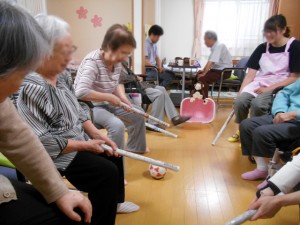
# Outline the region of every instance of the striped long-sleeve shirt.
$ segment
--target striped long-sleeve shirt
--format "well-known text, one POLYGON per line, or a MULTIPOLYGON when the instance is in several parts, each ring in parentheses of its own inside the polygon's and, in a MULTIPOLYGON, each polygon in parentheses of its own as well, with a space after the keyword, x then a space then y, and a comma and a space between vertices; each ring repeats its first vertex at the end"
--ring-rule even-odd
POLYGON ((73 89, 70 78, 66 72, 59 75, 56 87, 49 84, 42 77, 36 73, 33 73, 27 76, 21 89, 17 101, 17 106, 18 110, 21 115, 33 129, 36 134, 40 139, 45 148, 59 170, 63 170, 68 166, 75 156, 76 152, 66 154, 62 154, 62 151, 67 147, 68 139, 79 140, 87 140, 88 136, 84 132, 82 125, 83 122, 89 119, 87 114, 83 110, 78 102, 73 89))
POLYGON ((102 58, 100 48, 88 54, 83 60, 80 65, 76 76, 75 83, 75 93, 78 98, 81 98, 89 94, 90 91, 92 90, 103 93, 113 93, 119 84, 119 80, 122 68, 121 63, 115 64, 114 67, 114 71, 110 72, 105 65, 102 58))

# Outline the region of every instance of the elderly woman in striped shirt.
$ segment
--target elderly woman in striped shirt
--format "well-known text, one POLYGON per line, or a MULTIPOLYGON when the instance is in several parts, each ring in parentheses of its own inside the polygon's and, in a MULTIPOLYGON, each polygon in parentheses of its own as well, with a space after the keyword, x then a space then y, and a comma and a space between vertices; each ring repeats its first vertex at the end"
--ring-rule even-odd
POLYGON ((82 191, 88 192, 93 206, 93 211, 92 224, 114 224, 116 211, 123 213, 140 209, 135 204, 128 202, 124 202, 124 181, 123 162, 122 158, 115 156, 108 157, 104 152, 100 144, 106 143, 116 149, 116 144, 108 138, 100 134, 99 130, 93 125, 88 116, 81 107, 74 93, 69 74, 63 72, 71 58, 72 50, 72 40, 69 31, 69 26, 65 21, 53 16, 39 15, 35 18, 39 24, 44 30, 52 48, 52 52, 50 57, 44 59, 43 64, 26 78, 17 100, 17 107, 21 115, 33 129, 45 147, 48 153, 53 160, 58 170, 77 188, 82 191))
POLYGON ((138 153, 143 153, 147 151, 145 133, 145 123, 144 118, 126 110, 120 107, 122 102, 131 105, 126 96, 123 85, 119 84, 119 80, 122 69, 121 64, 136 47, 136 42, 131 32, 124 26, 116 24, 109 28, 104 38, 101 48, 89 53, 84 59, 79 67, 75 81, 75 92, 77 97, 83 100, 93 101, 94 105, 94 122, 97 127, 103 127, 108 130, 108 136, 117 143, 120 148, 124 148, 124 138, 125 126, 128 131, 128 138, 126 150, 138 153))

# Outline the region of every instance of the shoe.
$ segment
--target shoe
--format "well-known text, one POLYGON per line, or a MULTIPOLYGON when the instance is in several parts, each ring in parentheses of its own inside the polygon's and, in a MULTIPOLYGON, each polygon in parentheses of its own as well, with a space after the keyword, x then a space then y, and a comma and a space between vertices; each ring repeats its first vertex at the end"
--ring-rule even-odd
MULTIPOLYGON (((156 130, 149 127, 146 127, 146 130, 156 132, 160 132, 156 130)), ((156 124, 152 124, 152 125, 164 130, 166 128, 159 126, 161 125, 156 124)))
POLYGON ((264 188, 268 185, 268 180, 266 179, 256 187, 258 188, 256 189, 260 190, 264 188))
POLYGON ((189 120, 191 117, 187 116, 175 116, 177 117, 173 117, 171 120, 174 126, 176 126, 185 122, 189 120))
POLYGON ((241 178, 245 180, 252 180, 265 179, 268 175, 268 171, 261 171, 257 169, 255 169, 255 170, 247 172, 241 175, 241 178))
POLYGON ((117 209, 117 213, 122 214, 130 213, 135 212, 140 210, 140 207, 137 205, 131 202, 124 202, 122 203, 118 203, 117 209))
POLYGON ((240 140, 240 133, 238 130, 235 134, 228 138, 228 141, 232 143, 237 142, 240 140))

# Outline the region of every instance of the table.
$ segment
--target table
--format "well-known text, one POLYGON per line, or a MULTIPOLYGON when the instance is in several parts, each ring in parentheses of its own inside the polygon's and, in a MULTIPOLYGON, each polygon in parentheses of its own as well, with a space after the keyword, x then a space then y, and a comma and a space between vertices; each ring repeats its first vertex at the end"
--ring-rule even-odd
POLYGON ((185 65, 181 66, 169 64, 168 67, 170 67, 172 69, 182 69, 182 100, 184 99, 185 89, 185 81, 186 69, 190 69, 191 70, 196 69, 196 73, 197 71, 200 67, 201 66, 195 66, 185 65))

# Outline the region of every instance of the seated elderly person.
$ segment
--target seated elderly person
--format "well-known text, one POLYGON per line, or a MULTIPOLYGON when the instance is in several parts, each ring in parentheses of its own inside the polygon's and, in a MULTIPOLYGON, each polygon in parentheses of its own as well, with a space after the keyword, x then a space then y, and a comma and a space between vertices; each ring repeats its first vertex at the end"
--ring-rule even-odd
POLYGON ((284 166, 272 177, 270 179, 267 185, 262 189, 257 192, 257 197, 255 197, 254 201, 250 204, 249 209, 256 209, 257 213, 250 220, 254 220, 262 218, 270 218, 274 216, 282 207, 293 205, 300 205, 300 191, 293 192, 295 187, 300 183, 300 155, 296 155, 291 162, 289 162, 284 166), (281 192, 286 195, 277 195, 281 192))
MULTIPOLYGON (((144 82, 142 77, 134 75, 130 69, 127 66, 125 62, 123 62, 123 69, 121 73, 120 83, 133 83, 134 86, 138 87, 139 91, 144 94, 149 98, 152 103, 152 107, 150 115, 159 119, 160 120, 164 121, 164 114, 166 111, 166 114, 169 119, 175 126, 183 123, 190 119, 190 117, 184 117, 179 115, 166 90, 164 87, 155 85, 151 83, 144 82)), ((148 122, 156 126, 160 126, 155 121, 149 120, 148 122)), ((150 127, 146 129, 152 130, 150 127)))
MULTIPOLYGON (((209 48, 211 48, 211 53, 208 59, 208 61, 204 68, 204 70, 199 72, 196 77, 197 81, 203 84, 204 88, 203 93, 205 97, 209 97, 208 96, 209 85, 218 80, 221 78, 222 71, 225 67, 226 68, 232 67, 232 58, 225 44, 219 42, 218 39, 217 34, 213 31, 206 31, 204 37, 205 45, 209 48)), ((230 77, 231 76, 231 72, 229 71, 224 73, 224 77, 222 78, 226 79, 230 77)))
POLYGON ((64 71, 66 66, 71 59, 72 49, 72 40, 69 31, 69 26, 65 21, 53 16, 37 15, 36 20, 45 31, 47 38, 50 42, 52 47, 51 52, 51 56, 44 59, 43 64, 34 72, 27 77, 19 93, 19 97, 17 101, 17 107, 21 115, 29 124, 40 139, 49 154, 53 160, 58 170, 77 188, 82 191, 88 192, 93 205, 93 215, 97 218, 94 223, 114 224, 116 209, 118 203, 118 212, 123 213, 139 210, 137 206, 129 202, 124 202, 124 181, 123 162, 122 158, 113 156, 107 157, 100 144, 106 143, 116 149, 116 144, 106 137, 100 134, 99 130, 95 127, 81 107, 74 93, 73 87, 69 76, 64 71), (114 193, 115 199, 107 198, 111 195, 107 193, 114 193))
POLYGON ((118 84, 122 67, 121 63, 132 53, 136 46, 136 42, 131 32, 124 25, 116 24, 110 27, 107 31, 102 42, 101 49, 97 49, 89 53, 83 60, 79 67, 75 81, 75 93, 78 99, 89 101, 93 101, 94 107, 94 122, 97 127, 103 127, 108 131, 108 135, 121 149, 125 149, 125 139, 124 135, 126 127, 128 134, 128 138, 126 146, 126 150, 137 153, 144 153, 149 151, 146 145, 145 124, 144 117, 138 116, 130 110, 122 107, 121 103, 131 105, 125 93, 123 85, 118 84))
MULTIPOLYGON (((18 169, 30 180, 33 185, 28 184, 14 180, 10 180, 0 174, 0 221, 1 225, 13 225, 18 224, 35 225, 39 224, 48 225, 71 225, 89 223, 91 222, 92 207, 90 201, 79 192, 69 191, 66 186, 42 144, 29 126, 21 119, 12 103, 9 100, 8 96, 17 91, 28 71, 34 70, 41 60, 47 54, 49 47, 47 39, 39 25, 36 22, 28 13, 19 8, 15 7, 4 1, 0 1, 0 50, 1 54, 0 65, 0 151, 11 160, 18 169), (85 214, 80 223, 81 217, 74 210, 81 211, 85 214)), ((114 191, 108 190, 105 194, 108 201, 115 201, 114 191)), ((101 198, 97 200, 93 199, 105 205, 101 198)), ((99 190, 106 191, 100 184, 99 190)), ((98 211, 99 215, 105 214, 105 212, 98 211)))
POLYGON ((248 180, 253 180, 266 178, 268 174, 268 167, 267 160, 273 156, 277 143, 290 141, 291 142, 300 138, 300 78, 296 82, 286 87, 278 93, 273 103, 272 110, 272 115, 268 115, 247 119, 242 122, 240 127, 242 150, 243 155, 253 155, 257 165, 255 170, 242 174, 242 178, 248 180))

